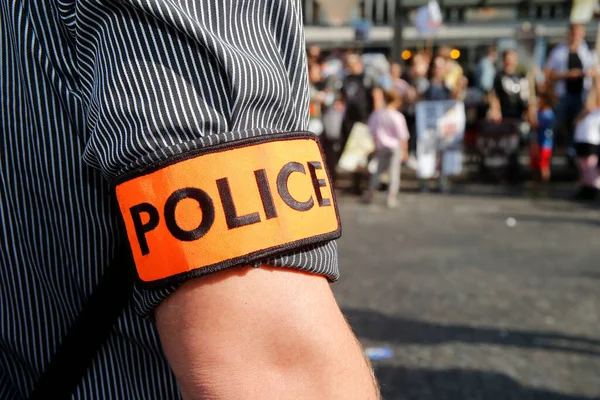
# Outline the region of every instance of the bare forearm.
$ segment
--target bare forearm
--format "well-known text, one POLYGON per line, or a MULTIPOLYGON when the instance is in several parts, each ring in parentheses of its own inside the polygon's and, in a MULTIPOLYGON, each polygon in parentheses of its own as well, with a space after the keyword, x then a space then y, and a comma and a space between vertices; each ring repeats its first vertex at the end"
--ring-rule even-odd
POLYGON ((462 87, 457 84, 456 84, 452 90, 451 97, 452 95, 452 99, 456 100, 460 100, 463 98, 463 94, 464 90, 462 87))
POLYGON ((487 115, 487 117, 493 121, 499 122, 502 118, 501 108, 500 103, 497 97, 493 91, 489 96, 488 98, 489 104, 489 109, 487 115))
POLYGON ((356 339, 347 326, 324 278, 283 269, 282 268, 238 268, 189 282, 175 292, 157 311, 157 323, 165 352, 177 377, 183 393, 187 399, 228 398, 260 399, 269 398, 320 399, 376 399, 376 391, 368 368, 356 339))
POLYGON ((549 74, 550 79, 553 80, 562 80, 567 78, 568 76, 568 72, 554 71, 550 71, 549 74))
POLYGON ((491 94, 489 99, 490 109, 491 109, 496 112, 500 112, 501 110, 501 108, 500 103, 498 98, 495 94, 491 94))

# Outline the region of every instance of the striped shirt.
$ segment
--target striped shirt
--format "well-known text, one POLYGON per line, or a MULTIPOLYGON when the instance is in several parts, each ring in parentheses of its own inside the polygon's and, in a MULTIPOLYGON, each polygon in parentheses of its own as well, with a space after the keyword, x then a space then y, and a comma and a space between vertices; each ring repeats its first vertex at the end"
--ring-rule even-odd
MULTIPOLYGON (((198 148, 258 135, 306 129, 309 120, 307 79, 300 1, 280 0, 17 0, 0 2, 2 55, 0 59, 1 127, 0 212, 2 223, 0 258, 0 399, 25 399, 125 236, 119 229, 117 210, 111 198, 111 182, 126 172, 198 148)), ((179 399, 175 379, 161 350, 155 327, 147 316, 174 288, 148 290, 136 287, 131 301, 75 391, 75 399, 179 399)), ((336 244, 329 242, 263 261, 276 266, 287 266, 324 275, 333 281, 338 277, 336 244)))

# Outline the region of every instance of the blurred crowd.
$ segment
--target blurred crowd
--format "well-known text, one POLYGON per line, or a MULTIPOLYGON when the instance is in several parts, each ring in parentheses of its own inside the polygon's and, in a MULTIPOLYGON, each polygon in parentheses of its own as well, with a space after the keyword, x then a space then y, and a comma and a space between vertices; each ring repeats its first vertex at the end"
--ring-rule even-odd
MULTIPOLYGON (((378 179, 374 176, 388 170, 391 190, 388 196, 388 205, 393 206, 399 185, 399 163, 415 163, 416 146, 415 105, 420 101, 457 99, 475 110, 476 120, 489 124, 512 123, 526 139, 515 156, 527 149, 534 181, 541 186, 550 180, 550 163, 553 150, 560 147, 579 169, 580 189, 576 196, 581 199, 596 198, 600 184, 597 172, 600 137, 599 105, 598 60, 585 41, 585 28, 581 25, 571 25, 564 43, 553 48, 543 66, 525 68, 520 64, 517 49, 506 49, 500 55, 494 47, 489 47, 474 69, 467 75, 458 61, 457 50, 448 47, 426 48, 417 51, 403 64, 391 61, 382 54, 365 54, 337 49, 324 54, 318 46, 310 46, 307 51, 311 95, 310 102, 311 123, 310 130, 320 135, 329 169, 335 182, 336 166, 355 123, 367 124, 377 146, 373 156, 378 158, 379 165, 372 174, 365 198, 369 200, 372 190, 378 186, 378 179)), ((446 182, 440 179, 439 188, 444 191, 446 182)))

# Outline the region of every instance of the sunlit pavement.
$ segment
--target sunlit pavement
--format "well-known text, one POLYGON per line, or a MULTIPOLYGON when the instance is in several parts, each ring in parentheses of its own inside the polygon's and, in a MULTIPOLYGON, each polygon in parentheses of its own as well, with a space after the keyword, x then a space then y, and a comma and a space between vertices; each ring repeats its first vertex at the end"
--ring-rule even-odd
MULTIPOLYGON (((399 209, 384 209, 383 200, 367 207, 351 196, 339 196, 344 235, 339 242, 342 278, 333 286, 337 299, 363 345, 367 347, 388 347, 394 352, 391 358, 373 362, 385 399, 551 399, 572 400, 600 398, 600 205, 584 206, 561 199, 530 200, 517 190, 513 192, 491 186, 462 186, 450 195, 402 193, 399 209)), ((554 190, 551 197, 566 198, 569 189, 554 190)))

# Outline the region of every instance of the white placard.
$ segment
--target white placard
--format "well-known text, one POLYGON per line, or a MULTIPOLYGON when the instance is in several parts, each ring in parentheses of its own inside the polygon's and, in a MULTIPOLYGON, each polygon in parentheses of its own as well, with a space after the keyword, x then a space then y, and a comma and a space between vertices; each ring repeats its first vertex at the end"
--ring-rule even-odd
POLYGON ((594 13, 598 6, 598 0, 573 0, 573 3, 570 16, 570 24, 587 24, 592 20, 594 13))
POLYGON ((372 137, 366 124, 358 122, 353 125, 353 127, 339 161, 337 167, 342 170, 350 172, 353 172, 360 168, 367 168, 368 157, 375 149, 375 145, 372 137))
POLYGON ((433 177, 436 171, 438 162, 438 153, 444 154, 440 164, 443 175, 459 175, 462 170, 462 143, 465 129, 466 119, 464 103, 459 101, 449 100, 447 101, 427 101, 419 102, 416 106, 417 154, 417 177, 427 179, 433 177))

